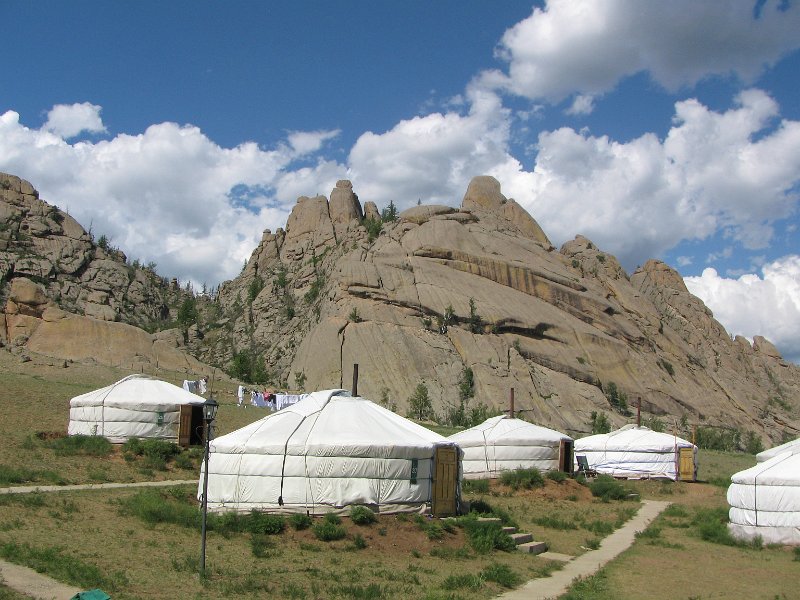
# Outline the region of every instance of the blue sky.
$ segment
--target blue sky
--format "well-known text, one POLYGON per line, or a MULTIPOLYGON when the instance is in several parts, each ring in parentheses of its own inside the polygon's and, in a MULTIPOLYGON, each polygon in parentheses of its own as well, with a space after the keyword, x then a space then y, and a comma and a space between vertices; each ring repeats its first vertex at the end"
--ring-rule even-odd
POLYGON ((329 194, 337 179, 350 178, 361 200, 407 207, 418 201, 458 205, 472 175, 491 174, 499 179, 504 193, 527 208, 557 246, 581 233, 620 259, 629 272, 653 257, 675 266, 731 333, 768 336, 789 359, 800 360, 800 247, 798 239, 800 172, 800 7, 797 2, 728 0, 643 3, 638 0, 374 2, 33 2, 0 0, 0 20, 7 24, 0 62, 0 169, 29 179, 46 200, 67 210, 96 235, 105 234, 131 257, 158 263, 161 273, 211 285, 235 276, 266 228, 282 227, 298 195, 329 194))

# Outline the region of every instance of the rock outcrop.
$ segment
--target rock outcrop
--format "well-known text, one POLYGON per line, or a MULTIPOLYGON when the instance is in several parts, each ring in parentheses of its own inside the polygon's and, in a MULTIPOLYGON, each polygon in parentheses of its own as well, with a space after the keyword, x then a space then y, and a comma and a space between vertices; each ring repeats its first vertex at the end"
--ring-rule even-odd
POLYGON ((30 183, 15 176, 0 173, 0 305, 3 309, 0 319, 0 341, 19 353, 33 352, 65 360, 94 360, 105 364, 135 368, 146 364, 167 369, 195 371, 202 365, 176 344, 153 336, 137 326, 155 329, 171 326, 181 302, 193 295, 158 276, 153 270, 128 261, 123 252, 112 247, 104 237, 99 244, 70 215, 43 201, 30 183))
POLYGON ((367 201, 363 209, 349 181, 338 181, 329 201, 325 196, 299 198, 284 229, 266 232, 239 277, 222 284, 198 322, 181 330, 169 329, 180 305, 196 298, 151 271, 128 264, 122 252, 98 245, 70 216, 41 201, 31 185, 12 176, 0 176, 2 228, 0 232, 0 278, 5 309, 0 316, 0 340, 14 350, 122 364, 139 361, 197 370, 186 350, 198 359, 280 387, 314 389, 350 386, 354 364, 360 365, 359 393, 406 411, 408 398, 419 383, 426 384, 435 412, 444 416, 462 404, 467 376, 469 402, 503 410, 513 387, 518 411, 535 422, 571 433, 589 432, 592 413, 605 412, 615 426, 630 421, 632 409, 640 399, 643 415, 670 425, 711 425, 749 430, 767 441, 800 435, 800 371, 763 338, 731 338, 700 300, 690 294, 677 271, 654 259, 629 275, 614 257, 580 235, 556 250, 534 219, 515 202, 503 196, 498 180, 479 176, 471 182, 460 206, 418 205, 398 214, 367 201), (167 330, 152 335, 131 325, 167 330))
MULTIPOLYGON (((224 329, 206 338, 205 358, 218 363, 229 361, 231 346, 262 359, 274 383, 309 389, 350 386, 353 364, 360 364, 359 392, 374 399, 388 398, 402 410, 418 382, 425 383, 439 415, 459 404, 459 384, 468 368, 474 377, 474 401, 503 409, 513 386, 518 409, 537 422, 571 432, 588 432, 591 412, 605 411, 616 426, 630 420, 619 400, 626 400, 630 410, 640 398, 644 415, 665 420, 743 428, 774 439, 800 433, 800 371, 765 340, 732 339, 701 301, 690 294, 677 271, 654 260, 629 276, 616 259, 580 235, 557 251, 534 219, 515 202, 502 196, 499 181, 487 176, 472 180, 460 207, 420 205, 401 212, 395 221, 383 222, 378 236, 357 224, 357 209, 343 209, 355 198, 350 185, 339 181, 328 204, 324 197, 300 198, 289 219, 283 247, 267 235, 240 277, 221 286, 219 300, 223 314, 231 315, 224 329), (243 300, 256 275, 265 283, 263 289, 249 304, 243 300)), ((378 208, 368 201, 364 215, 377 219, 378 208)))

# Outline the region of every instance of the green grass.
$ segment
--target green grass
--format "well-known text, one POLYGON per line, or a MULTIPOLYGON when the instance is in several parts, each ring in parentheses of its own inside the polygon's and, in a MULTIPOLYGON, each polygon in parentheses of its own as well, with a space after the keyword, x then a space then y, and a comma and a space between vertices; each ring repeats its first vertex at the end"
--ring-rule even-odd
POLYGON ((103 588, 114 592, 129 583, 123 571, 106 572, 91 564, 85 562, 66 553, 64 549, 55 547, 37 548, 25 543, 6 542, 0 546, 0 557, 12 562, 28 566, 44 574, 69 583, 86 588, 103 588))
POLYGON ((345 538, 347 534, 346 530, 341 524, 341 519, 336 515, 329 513, 319 522, 312 526, 312 530, 317 539, 327 542, 339 540, 345 538))
POLYGON ((514 490, 539 488, 544 486, 544 478, 538 469, 532 468, 530 469, 520 469, 512 471, 506 471, 501 474, 500 480, 502 484, 509 486, 514 490))
POLYGON ((102 457, 107 456, 112 452, 113 446, 106 438, 99 436, 74 435, 53 439, 44 444, 53 450, 57 456, 91 456, 102 457))

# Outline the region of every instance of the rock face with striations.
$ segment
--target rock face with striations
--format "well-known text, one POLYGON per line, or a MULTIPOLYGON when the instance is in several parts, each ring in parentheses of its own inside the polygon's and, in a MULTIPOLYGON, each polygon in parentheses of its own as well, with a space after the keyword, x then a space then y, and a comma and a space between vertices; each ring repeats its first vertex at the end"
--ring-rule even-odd
MULTIPOLYGON (((293 388, 316 389, 351 386, 353 363, 360 365, 359 393, 373 399, 389 399, 402 413, 417 383, 425 383, 438 415, 459 404, 459 384, 467 368, 474 374, 474 400, 498 409, 506 408, 510 389, 515 388, 516 406, 535 422, 569 432, 589 432, 591 412, 606 412, 614 426, 631 421, 620 407, 622 397, 632 409, 639 398, 645 417, 742 428, 773 439, 800 434, 800 369, 784 360, 770 343, 758 337, 753 345, 743 338, 732 339, 700 300, 689 294, 679 274, 663 263, 651 260, 630 277, 615 258, 580 235, 557 251, 537 223, 520 205, 502 195, 499 182, 491 177, 476 177, 470 184, 460 207, 417 205, 385 223, 376 238, 359 225, 352 185, 339 181, 328 203, 324 197, 300 199, 289 217, 285 237, 267 234, 240 277, 221 286, 219 300, 223 314, 230 315, 225 327, 206 338, 205 358, 221 364, 231 360, 230 348, 250 352, 263 363, 274 383, 293 388)), ((368 201, 366 215, 377 214, 377 207, 368 201)))

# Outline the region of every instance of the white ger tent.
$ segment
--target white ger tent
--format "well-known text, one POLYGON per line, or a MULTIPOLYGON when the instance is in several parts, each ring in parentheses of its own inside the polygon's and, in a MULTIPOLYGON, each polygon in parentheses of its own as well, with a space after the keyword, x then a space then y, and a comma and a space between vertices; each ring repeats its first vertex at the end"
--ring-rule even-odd
MULTIPOLYGON (((445 438, 365 399, 352 396, 344 390, 316 391, 297 403, 236 431, 212 440, 210 447, 208 486, 208 509, 214 511, 248 511, 255 509, 273 512, 308 512, 315 514, 341 510, 350 505, 366 505, 378 512, 395 512, 419 510, 432 500, 432 481, 441 448, 453 458, 449 476, 453 481, 452 495, 454 508, 457 501, 460 458, 459 449, 445 438)), ((197 497, 202 500, 202 472, 197 497)))
POLYGON ((70 402, 70 414, 68 428, 68 435, 95 435, 104 436, 114 443, 121 443, 130 438, 156 438, 185 443, 200 443, 200 431, 204 398, 186 391, 176 385, 144 375, 134 374, 106 387, 74 397, 70 402))
POLYGON ((780 445, 763 451, 756 455, 757 462, 764 462, 783 452, 797 448, 800 448, 800 438, 796 439, 780 445))
POLYGON ((609 433, 590 436, 576 440, 573 447, 577 465, 577 456, 585 456, 589 467, 599 473, 632 479, 657 478, 692 480, 696 478, 696 461, 697 447, 690 442, 671 434, 656 432, 646 427, 629 424, 609 433))
POLYGON ((744 540, 752 540, 759 536, 764 543, 800 545, 800 447, 796 446, 766 461, 733 475, 732 482, 727 492, 727 499, 730 506, 729 515, 729 530, 734 537, 744 540))
POLYGON ((562 433, 521 420, 504 415, 500 415, 489 419, 476 426, 452 435, 448 439, 458 444, 464 452, 463 465, 464 477, 468 479, 495 478, 503 471, 527 468, 536 468, 542 471, 553 470, 571 470, 572 464, 571 450, 572 446, 572 438, 562 433))

